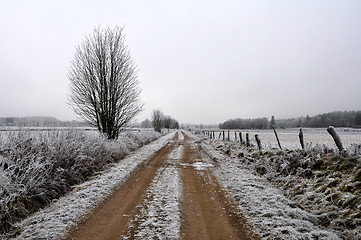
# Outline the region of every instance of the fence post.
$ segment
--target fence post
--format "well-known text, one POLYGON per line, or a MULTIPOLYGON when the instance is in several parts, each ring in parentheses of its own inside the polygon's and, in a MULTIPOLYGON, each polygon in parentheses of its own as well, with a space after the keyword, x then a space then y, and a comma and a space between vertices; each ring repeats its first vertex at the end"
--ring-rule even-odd
POLYGON ((303 132, 302 128, 300 128, 299 137, 300 142, 302 150, 304 150, 304 145, 303 132))
POLYGON ((221 137, 222 132, 220 131, 218 139, 218 141, 221 137))
POLYGON ((228 138, 227 138, 229 142, 230 140, 230 130, 228 128, 228 138))
POLYGON ((237 143, 237 132, 235 130, 235 140, 237 143))
POLYGON ((338 147, 339 151, 342 151, 344 149, 340 138, 335 129, 333 126, 329 126, 327 129, 328 133, 332 136, 335 142, 337 147, 338 147))
POLYGON ((241 145, 243 143, 242 134, 243 133, 239 132, 239 137, 241 145))
POLYGON ((225 139, 225 131, 223 129, 223 142, 225 139))
POLYGON ((258 134, 257 135, 256 133, 255 138, 260 152, 261 150, 262 146, 261 148, 261 142, 259 138, 258 134))
POLYGON ((273 125, 272 127, 275 135, 276 137, 277 143, 278 141, 278 145, 280 149, 281 151, 282 149, 280 142, 276 131, 275 129, 275 126, 273 125))
POLYGON ((250 146, 249 137, 249 133, 246 133, 246 146, 249 147, 250 146))

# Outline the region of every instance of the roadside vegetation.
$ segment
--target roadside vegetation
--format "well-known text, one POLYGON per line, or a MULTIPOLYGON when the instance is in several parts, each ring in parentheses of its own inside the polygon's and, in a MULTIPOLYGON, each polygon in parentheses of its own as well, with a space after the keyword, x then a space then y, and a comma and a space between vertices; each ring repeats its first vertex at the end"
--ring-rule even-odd
POLYGON ((74 185, 84 182, 121 159, 134 150, 158 138, 160 134, 153 131, 123 131, 117 140, 110 140, 96 133, 92 134, 81 131, 50 131, 46 132, 14 131, 12 132, 1 133, 0 146, 0 234, 11 231, 15 222, 28 216, 71 190, 74 185))
POLYGON ((321 227, 326 228, 336 233, 343 239, 361 239, 361 144, 353 144, 343 151, 339 151, 334 148, 320 144, 315 145, 307 144, 304 150, 287 149, 282 151, 275 149, 270 149, 260 150, 255 146, 248 146, 236 142, 211 140, 211 143, 216 150, 225 155, 237 161, 236 168, 244 168, 248 169, 255 174, 260 176, 282 191, 285 196, 294 202, 294 206, 311 213, 310 218, 313 223, 321 227))

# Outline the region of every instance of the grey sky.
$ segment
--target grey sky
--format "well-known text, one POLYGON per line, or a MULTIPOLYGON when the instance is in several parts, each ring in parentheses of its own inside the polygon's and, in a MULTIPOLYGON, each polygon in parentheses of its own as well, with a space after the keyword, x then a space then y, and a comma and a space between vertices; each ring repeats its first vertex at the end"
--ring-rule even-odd
POLYGON ((236 117, 249 118, 275 115, 276 118, 287 118, 338 110, 361 110, 361 0, 345 0, 256 1, 197 1, 193 0, 163 1, 130 0, 126 1, 0 1, 0 116, 53 116, 63 120, 69 120, 77 118, 65 102, 69 93, 67 73, 77 45, 97 26, 124 26, 127 42, 133 58, 139 69, 138 75, 142 90, 141 97, 146 109, 138 118, 142 120, 149 117, 152 109, 159 108, 181 122, 190 123, 217 123, 236 117))

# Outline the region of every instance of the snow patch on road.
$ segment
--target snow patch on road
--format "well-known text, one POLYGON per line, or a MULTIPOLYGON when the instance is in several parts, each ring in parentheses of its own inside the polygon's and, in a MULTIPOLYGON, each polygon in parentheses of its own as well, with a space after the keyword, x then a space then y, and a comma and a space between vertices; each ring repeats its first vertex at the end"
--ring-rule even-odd
POLYGON ((122 183, 140 164, 148 159, 169 142, 174 136, 175 132, 162 137, 152 143, 145 146, 136 151, 100 175, 96 176, 91 180, 75 187, 73 191, 63 197, 49 206, 17 224, 17 227, 21 230, 21 234, 15 239, 45 239, 49 240, 62 238, 71 228, 85 216, 104 199, 112 193, 114 189, 122 183))
POLYGON ((182 144, 184 141, 184 137, 181 131, 178 131, 178 143, 182 144))
POLYGON ((213 167, 213 164, 209 164, 202 162, 196 162, 192 164, 184 163, 179 164, 182 166, 189 166, 194 167, 194 169, 198 171, 207 170, 208 168, 213 167))
MULTIPOLYGON (((156 176, 152 182, 151 186, 147 189, 146 197, 142 204, 138 206, 140 209, 140 214, 131 220, 128 233, 123 239, 129 239, 132 231, 135 239, 180 239, 180 205, 182 194, 182 187, 179 169, 177 166, 182 157, 183 151, 183 145, 180 145, 171 152, 167 158, 165 166, 159 169, 156 176)), ((178 137, 182 134, 178 133, 178 137)))

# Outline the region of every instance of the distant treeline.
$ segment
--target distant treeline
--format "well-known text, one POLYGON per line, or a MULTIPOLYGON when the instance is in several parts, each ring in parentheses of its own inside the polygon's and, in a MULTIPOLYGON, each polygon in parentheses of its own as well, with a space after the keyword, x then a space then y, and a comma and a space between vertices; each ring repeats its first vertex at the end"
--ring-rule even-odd
POLYGON ((264 129, 271 128, 273 124, 278 128, 293 128, 298 127, 321 128, 325 128, 329 126, 340 127, 361 127, 361 111, 338 111, 336 112, 325 113, 310 117, 308 114, 306 117, 293 118, 289 119, 276 119, 275 120, 273 116, 269 122, 267 118, 245 119, 239 119, 241 118, 227 120, 223 123, 219 124, 219 129, 264 129))
POLYGON ((223 123, 219 124, 219 128, 222 129, 266 129, 268 128, 270 124, 267 118, 263 117, 265 118, 246 119, 242 119, 238 118, 236 119, 232 119, 228 120, 223 123))
POLYGON ((84 127, 87 125, 82 122, 78 121, 61 121, 55 118, 51 117, 7 117, 3 118, 0 118, 0 126, 9 126, 30 127, 84 127))

